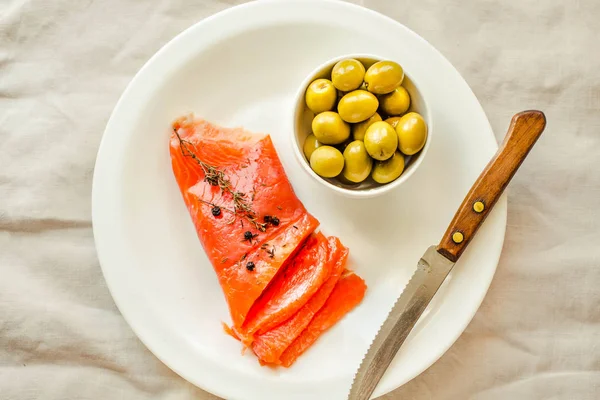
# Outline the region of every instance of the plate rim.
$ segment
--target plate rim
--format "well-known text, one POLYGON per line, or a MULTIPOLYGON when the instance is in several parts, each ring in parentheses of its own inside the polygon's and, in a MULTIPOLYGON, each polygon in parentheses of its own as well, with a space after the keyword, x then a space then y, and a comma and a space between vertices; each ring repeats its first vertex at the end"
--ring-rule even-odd
MULTIPOLYGON (((107 170, 104 165, 107 154, 106 148, 117 112, 128 97, 134 86, 139 79, 152 64, 169 48, 202 25, 214 20, 245 9, 267 7, 272 4, 283 3, 279 0, 255 0, 228 8, 206 17, 186 28, 166 43, 155 53, 150 57, 131 79, 116 103, 107 122, 98 150, 94 168, 91 199, 93 231, 96 249, 101 269, 108 289, 119 311, 136 336, 152 353, 156 357, 170 369, 191 383, 208 392, 224 398, 231 397, 216 386, 203 381, 202 385, 186 371, 182 370, 162 356, 143 330, 139 328, 138 323, 128 312, 116 293, 107 276, 106 263, 106 256, 103 256, 104 248, 99 220, 103 217, 100 204, 107 199, 101 195, 101 182, 107 170)), ((496 208, 502 221, 497 228, 501 238, 498 248, 489 249, 489 258, 491 266, 489 278, 485 285, 480 285, 482 289, 480 297, 477 302, 473 302, 473 308, 469 316, 456 332, 445 340, 446 346, 442 346, 441 351, 433 354, 422 363, 422 367, 405 379, 390 386, 377 390, 375 394, 379 396, 392 391, 405 384, 419 375, 441 358, 464 332, 479 309, 488 291, 498 266, 504 243, 507 224, 507 197, 506 192, 497 203, 496 208)), ((444 63, 446 68, 451 68, 463 82, 471 93, 484 116, 497 149, 498 147, 489 119, 471 88, 457 69, 433 46, 422 37, 401 23, 385 15, 357 4, 334 0, 286 0, 286 4, 299 6, 328 4, 332 6, 346 8, 353 12, 368 13, 377 18, 383 19, 398 25, 414 38, 420 41, 431 50, 435 52, 444 63)))

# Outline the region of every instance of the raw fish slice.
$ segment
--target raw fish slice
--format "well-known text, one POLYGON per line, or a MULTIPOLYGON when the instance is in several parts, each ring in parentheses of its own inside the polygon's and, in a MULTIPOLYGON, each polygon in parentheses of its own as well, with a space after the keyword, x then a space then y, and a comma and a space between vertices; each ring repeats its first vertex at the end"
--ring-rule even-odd
POLYGON ((243 342, 248 345, 252 343, 254 333, 263 333, 268 331, 290 318, 309 301, 312 296, 317 292, 330 275, 333 264, 329 255, 330 249, 328 239, 320 232, 310 236, 306 243, 273 280, 265 290, 263 294, 255 303, 251 309, 242 328, 236 332, 243 338, 243 342))
POLYGON ((337 237, 330 237, 328 240, 330 248, 330 257, 329 262, 333 264, 333 268, 329 277, 319 289, 300 310, 285 322, 272 329, 257 336, 253 342, 252 349, 262 363, 275 364, 279 364, 281 355, 302 332, 325 303, 339 279, 347 261, 348 249, 343 246, 337 237))
POLYGON ((318 312, 308 326, 281 355, 280 359, 283 366, 288 367, 292 365, 297 359, 302 354, 325 332, 334 325, 346 314, 350 311, 362 301, 366 288, 365 282, 358 276, 353 273, 348 271, 339 280, 325 304, 318 312))

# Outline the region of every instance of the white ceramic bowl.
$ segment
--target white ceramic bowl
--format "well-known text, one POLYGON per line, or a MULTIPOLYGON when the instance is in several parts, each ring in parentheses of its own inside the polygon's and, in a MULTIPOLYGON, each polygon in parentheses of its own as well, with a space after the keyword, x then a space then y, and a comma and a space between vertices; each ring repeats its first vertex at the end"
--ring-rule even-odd
MULTIPOLYGON (((351 198, 371 198, 393 190, 409 179, 421 164, 430 146, 433 128, 431 112, 415 81, 411 77, 410 72, 404 70, 405 76, 402 84, 411 95, 411 103, 409 111, 415 111, 422 115, 428 126, 428 135, 425 145, 421 151, 413 156, 405 156, 405 170, 399 178, 387 184, 377 184, 371 177, 359 184, 346 184, 335 178, 327 179, 316 174, 312 169, 309 162, 303 154, 303 145, 305 140, 312 132, 311 125, 315 114, 306 106, 305 93, 310 83, 319 78, 331 79, 331 72, 334 66, 338 61, 349 58, 357 59, 363 63, 367 69, 376 62, 387 58, 370 54, 347 54, 326 61, 310 73, 301 84, 295 96, 295 109, 293 115, 293 136, 292 140, 295 156, 305 172, 318 182, 324 185, 335 192, 351 198)), ((392 60, 397 62, 402 66, 402 60, 392 60)))

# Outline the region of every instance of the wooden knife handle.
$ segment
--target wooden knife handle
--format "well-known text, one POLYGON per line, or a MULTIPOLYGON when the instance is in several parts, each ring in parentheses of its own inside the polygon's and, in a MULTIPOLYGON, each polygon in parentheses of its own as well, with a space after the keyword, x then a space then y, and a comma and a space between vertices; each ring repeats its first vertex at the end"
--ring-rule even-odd
POLYGON ((451 261, 456 262, 459 258, 495 204, 525 158, 544 130, 546 123, 545 115, 540 111, 524 111, 514 115, 505 138, 500 148, 473 185, 454 217, 437 248, 438 252, 451 261))

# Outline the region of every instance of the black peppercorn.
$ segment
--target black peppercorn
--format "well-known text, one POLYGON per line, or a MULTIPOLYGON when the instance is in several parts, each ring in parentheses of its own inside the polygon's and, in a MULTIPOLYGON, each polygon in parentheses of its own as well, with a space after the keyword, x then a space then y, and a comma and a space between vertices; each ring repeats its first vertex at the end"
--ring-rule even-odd
POLYGON ((244 232, 244 239, 247 240, 251 240, 253 237, 253 235, 251 231, 248 231, 244 232))
POLYGON ((220 215, 221 213, 221 208, 218 206, 214 206, 211 211, 212 211, 212 215, 216 217, 220 215))
POLYGON ((246 269, 249 271, 253 271, 255 269, 255 265, 252 261, 248 261, 246 265, 246 269))
POLYGON ((271 222, 271 216, 267 215, 265 215, 264 218, 263 217, 265 223, 267 223, 271 222))
POLYGON ((279 218, 275 217, 272 217, 271 220, 271 224, 275 226, 278 226, 280 222, 279 218))

